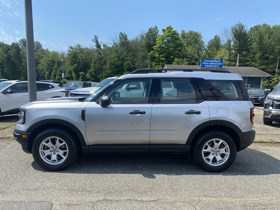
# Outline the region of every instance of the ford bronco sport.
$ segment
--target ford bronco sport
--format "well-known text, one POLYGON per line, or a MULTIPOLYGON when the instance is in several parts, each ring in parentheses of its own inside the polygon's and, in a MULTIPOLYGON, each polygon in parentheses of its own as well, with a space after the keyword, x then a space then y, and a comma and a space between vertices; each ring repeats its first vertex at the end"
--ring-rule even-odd
POLYGON ((60 170, 70 166, 80 153, 99 152, 130 152, 134 153, 145 152, 151 152, 190 153, 194 159, 203 169, 214 172, 222 171, 231 166, 235 159, 237 152, 249 146, 255 138, 255 133, 253 129, 253 105, 249 99, 241 75, 226 72, 185 70, 172 70, 163 69, 159 70, 137 70, 127 75, 121 76, 98 90, 84 101, 40 101, 27 104, 20 108, 20 118, 14 130, 14 136, 21 145, 25 152, 32 153, 35 161, 40 167, 49 170, 60 170))

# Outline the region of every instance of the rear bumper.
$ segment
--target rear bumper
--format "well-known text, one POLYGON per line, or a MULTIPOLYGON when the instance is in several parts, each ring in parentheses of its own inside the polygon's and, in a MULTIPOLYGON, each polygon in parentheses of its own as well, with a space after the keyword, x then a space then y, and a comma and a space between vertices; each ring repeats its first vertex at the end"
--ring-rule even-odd
POLYGON ((13 134, 15 139, 16 139, 17 142, 21 144, 23 151, 27 153, 31 153, 31 151, 29 149, 29 139, 30 133, 26 132, 18 131, 19 130, 14 130, 13 134))
POLYGON ((255 138, 255 130, 250 130, 252 131, 242 133, 240 136, 240 146, 239 151, 244 149, 251 145, 253 142, 255 138))

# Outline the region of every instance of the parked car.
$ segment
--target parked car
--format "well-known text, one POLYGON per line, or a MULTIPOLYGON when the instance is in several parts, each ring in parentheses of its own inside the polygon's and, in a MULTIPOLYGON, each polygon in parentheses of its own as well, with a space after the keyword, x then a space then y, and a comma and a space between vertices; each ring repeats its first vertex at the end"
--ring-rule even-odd
POLYGON ((83 81, 69 81, 69 82, 63 85, 64 90, 62 91, 64 92, 66 97, 69 96, 69 92, 72 90, 74 90, 80 88, 91 87, 92 85, 92 83, 91 82, 83 81))
POLYGON ((60 81, 58 80, 39 80, 42 82, 56 83, 60 84, 60 81))
POLYGON ((251 88, 247 90, 248 92, 249 98, 252 102, 254 105, 258 105, 263 106, 264 101, 265 97, 265 93, 264 93, 263 89, 257 88, 251 88))
MULTIPOLYGON (((19 109, 19 107, 29 102, 28 89, 28 82, 26 81, 8 80, 10 81, 5 81, 0 83, 0 115, 15 113, 17 113, 19 109)), ((61 92, 62 88, 56 83, 36 82, 37 94, 37 100, 44 100, 49 98, 60 97, 65 95, 61 92)))
POLYGON ((273 91, 274 88, 268 88, 264 90, 265 95, 265 99, 266 97, 269 93, 273 91))
POLYGON ((102 81, 95 86, 91 87, 84 88, 80 88, 73 90, 70 91, 69 94, 70 97, 78 97, 85 98, 89 96, 94 93, 94 92, 100 88, 116 79, 116 77, 110 77, 108 78, 107 78, 102 81))
POLYGON ((64 169, 74 162, 80 152, 86 153, 97 152, 119 152, 144 153, 149 152, 190 153, 194 159, 203 169, 214 172, 222 171, 231 166, 235 159, 237 152, 246 148, 254 141, 255 135, 253 128, 254 107, 250 100, 243 84, 242 78, 239 74, 211 72, 195 72, 173 72, 161 69, 154 73, 155 70, 140 70, 120 77, 97 90, 83 102, 70 100, 58 101, 33 102, 20 107, 20 118, 15 127, 14 136, 21 145, 24 151, 32 154, 37 165, 47 170, 60 170, 64 169))
POLYGON ((266 125, 271 125, 273 121, 280 123, 280 81, 273 90, 273 91, 268 94, 264 102, 264 106, 263 123, 266 125))

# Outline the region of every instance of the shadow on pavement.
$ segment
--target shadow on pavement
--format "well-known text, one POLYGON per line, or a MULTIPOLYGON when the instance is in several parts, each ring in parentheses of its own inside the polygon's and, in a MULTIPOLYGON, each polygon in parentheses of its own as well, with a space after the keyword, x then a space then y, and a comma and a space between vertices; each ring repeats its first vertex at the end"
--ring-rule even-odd
MULTIPOLYGON (((146 155, 96 155, 80 156, 76 162, 68 168, 58 173, 92 174, 141 174, 147 178, 155 178, 155 174, 173 175, 213 175, 213 174, 225 176, 247 175, 261 175, 280 174, 280 162, 278 159, 259 151, 246 148, 248 149, 242 151, 237 154, 237 157, 233 165, 227 170, 223 172, 217 173, 206 172, 194 163, 185 155, 154 155, 150 154, 146 155)), ((34 169, 41 170, 34 161, 32 165, 34 169)))
POLYGON ((11 123, 19 121, 18 120, 18 115, 16 114, 12 115, 8 115, 0 116, 0 123, 11 123))

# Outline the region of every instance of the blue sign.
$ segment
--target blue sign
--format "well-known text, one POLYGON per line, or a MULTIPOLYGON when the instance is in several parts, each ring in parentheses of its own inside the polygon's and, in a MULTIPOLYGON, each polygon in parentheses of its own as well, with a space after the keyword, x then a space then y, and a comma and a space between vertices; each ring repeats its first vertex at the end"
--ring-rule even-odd
POLYGON ((223 60, 216 60, 206 59, 202 59, 201 62, 201 67, 216 68, 222 68, 223 66, 223 60))

